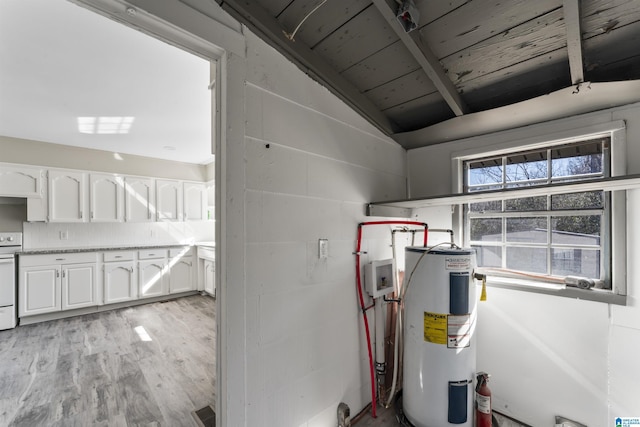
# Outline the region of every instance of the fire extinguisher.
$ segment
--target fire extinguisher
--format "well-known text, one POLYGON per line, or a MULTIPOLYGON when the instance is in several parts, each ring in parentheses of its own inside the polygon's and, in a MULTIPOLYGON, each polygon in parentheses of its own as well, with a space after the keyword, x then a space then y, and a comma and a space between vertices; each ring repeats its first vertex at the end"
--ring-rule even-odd
POLYGON ((490 375, 484 372, 477 373, 476 396, 476 427, 492 427, 491 395, 491 392, 487 384, 490 375))

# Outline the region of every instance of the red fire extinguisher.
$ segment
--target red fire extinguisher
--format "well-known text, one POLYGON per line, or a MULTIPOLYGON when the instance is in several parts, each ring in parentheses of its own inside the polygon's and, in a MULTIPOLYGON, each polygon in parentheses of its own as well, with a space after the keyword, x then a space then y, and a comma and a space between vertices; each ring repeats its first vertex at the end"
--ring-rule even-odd
POLYGON ((492 427, 491 395, 491 392, 487 385, 488 380, 490 375, 484 372, 477 373, 476 398, 476 427, 492 427))

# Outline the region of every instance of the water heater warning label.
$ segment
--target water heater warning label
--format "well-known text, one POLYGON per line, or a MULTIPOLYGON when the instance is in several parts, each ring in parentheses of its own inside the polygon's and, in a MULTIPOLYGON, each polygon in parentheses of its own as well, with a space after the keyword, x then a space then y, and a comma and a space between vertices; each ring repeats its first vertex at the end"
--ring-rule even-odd
POLYGON ((439 344, 446 345, 448 340, 447 334, 448 330, 447 321, 447 314, 424 312, 424 341, 439 344))
POLYGON ((465 315, 448 315, 447 322, 447 344, 448 348, 462 348, 470 346, 471 332, 470 314, 465 315))

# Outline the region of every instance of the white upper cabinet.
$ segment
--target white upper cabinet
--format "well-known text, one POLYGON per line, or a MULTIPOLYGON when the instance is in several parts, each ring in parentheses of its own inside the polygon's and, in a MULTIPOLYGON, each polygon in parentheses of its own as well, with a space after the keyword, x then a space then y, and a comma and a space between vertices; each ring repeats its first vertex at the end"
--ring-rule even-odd
POLYGON ((43 197, 43 181, 45 178, 45 170, 41 168, 25 166, 0 165, 0 196, 13 197, 39 198, 43 197))
POLYGON ((155 203, 155 184, 153 179, 149 178, 129 177, 124 177, 125 209, 125 221, 130 222, 146 222, 155 221, 155 214, 156 210, 155 203))
POLYGON ((183 220, 183 209, 182 186, 182 182, 175 180, 167 180, 160 179, 156 180, 157 206, 157 221, 179 221, 183 220))
POLYGON ((185 182, 183 185, 184 201, 184 221, 195 220, 207 220, 207 188, 204 183, 190 182, 185 182))
POLYGON ((73 171, 49 170, 48 188, 49 204, 49 222, 82 222, 86 220, 85 203, 86 181, 86 173, 73 171))
POLYGON ((89 178, 90 182, 90 222, 122 222, 124 219, 124 185, 123 178, 112 174, 97 174, 91 173, 89 178))

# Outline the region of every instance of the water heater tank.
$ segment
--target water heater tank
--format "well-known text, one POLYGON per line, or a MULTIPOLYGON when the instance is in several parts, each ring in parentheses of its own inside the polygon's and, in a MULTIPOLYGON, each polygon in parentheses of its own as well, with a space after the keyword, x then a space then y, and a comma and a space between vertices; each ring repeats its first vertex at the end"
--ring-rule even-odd
POLYGON ((475 266, 475 252, 469 249, 443 248, 424 248, 410 247, 406 249, 405 268, 405 286, 408 286, 404 299, 404 341, 403 408, 405 416, 416 427, 472 426, 474 392, 473 383, 476 361, 476 351, 474 333, 476 317, 476 303, 473 270, 475 266))

